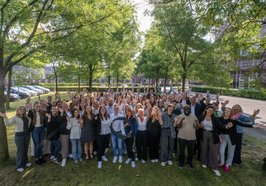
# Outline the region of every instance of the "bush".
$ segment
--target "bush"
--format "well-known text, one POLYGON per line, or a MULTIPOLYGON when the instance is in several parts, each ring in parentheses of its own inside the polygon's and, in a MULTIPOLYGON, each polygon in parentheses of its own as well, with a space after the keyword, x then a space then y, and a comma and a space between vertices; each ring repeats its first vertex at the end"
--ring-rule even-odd
MULTIPOLYGON (((58 86, 58 91, 66 92, 69 91, 78 91, 78 86, 58 86)), ((98 91, 97 90, 97 88, 99 92, 106 92, 108 89, 108 87, 103 87, 93 86, 92 88, 92 92, 98 91)), ((139 92, 144 92, 144 87, 134 87, 134 92, 138 91, 136 90, 138 89, 141 91, 139 92)), ((55 86, 48 86, 40 85, 43 86, 50 89, 50 90, 55 91, 55 86)), ((89 87, 87 86, 81 86, 81 92, 85 87, 88 91, 89 89, 89 87)), ((115 86, 111 86, 111 87, 114 91, 115 93, 117 88, 117 87, 115 86)), ((118 87, 119 89, 119 91, 123 88, 121 87, 122 86, 118 87)), ((131 90, 131 87, 127 87, 129 88, 124 88, 130 90, 131 90)))
POLYGON ((247 89, 249 90, 239 89, 224 88, 210 87, 206 86, 202 87, 195 86, 194 88, 193 86, 191 90, 195 92, 202 92, 206 93, 207 91, 207 90, 212 94, 217 94, 219 93, 223 95, 233 96, 240 97, 256 99, 262 100, 266 100, 266 93, 262 91, 257 90, 253 90, 247 89))

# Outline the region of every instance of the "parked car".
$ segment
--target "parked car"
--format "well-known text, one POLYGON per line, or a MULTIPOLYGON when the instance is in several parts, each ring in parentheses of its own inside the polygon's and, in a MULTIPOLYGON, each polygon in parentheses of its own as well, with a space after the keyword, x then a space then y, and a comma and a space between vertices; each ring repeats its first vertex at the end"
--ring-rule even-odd
POLYGON ((28 92, 26 92, 17 88, 13 87, 11 87, 11 93, 18 94, 23 100, 23 98, 27 98, 31 96, 32 95, 28 92))
POLYGON ((43 87, 42 87, 38 85, 35 85, 33 86, 39 89, 44 91, 44 93, 49 93, 50 91, 50 89, 43 87))
MULTIPOLYGON (((10 101, 15 101, 20 100, 20 96, 18 94, 10 93, 10 101)), ((5 91, 4 90, 4 94, 7 99, 7 92, 5 91)))
POLYGON ((32 95, 30 96, 36 96, 39 94, 35 91, 31 90, 24 87, 15 87, 18 88, 23 91, 28 92, 32 95))
POLYGON ((34 87, 35 86, 28 85, 24 86, 29 89, 37 92, 39 94, 37 95, 42 94, 43 94, 43 91, 39 89, 34 87))

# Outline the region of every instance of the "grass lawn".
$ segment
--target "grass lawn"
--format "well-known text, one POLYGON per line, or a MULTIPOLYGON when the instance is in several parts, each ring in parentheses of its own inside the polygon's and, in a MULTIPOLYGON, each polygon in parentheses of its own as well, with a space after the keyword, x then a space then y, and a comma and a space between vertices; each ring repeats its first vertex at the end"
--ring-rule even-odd
MULTIPOLYGON (((14 130, 12 126, 7 128, 8 139, 10 156, 11 156, 10 160, 0 164, 0 185, 65 185, 63 186, 72 185, 147 185, 231 185, 266 185, 266 172, 262 170, 262 160, 266 155, 266 144, 246 135, 244 136, 243 145, 243 151, 242 156, 243 160, 243 164, 237 167, 233 165, 231 173, 225 174, 221 170, 222 176, 217 178, 211 170, 202 168, 200 163, 195 159, 193 169, 189 168, 179 169, 177 166, 177 162, 176 157, 173 166, 161 167, 159 163, 155 163, 147 162, 145 165, 138 161, 136 162, 137 166, 133 170, 130 165, 120 164, 114 164, 111 162, 112 158, 112 154, 110 151, 107 155, 109 158, 109 162, 103 162, 103 168, 99 170, 97 167, 97 160, 84 161, 75 165, 69 158, 66 168, 51 162, 48 162, 41 166, 34 165, 34 158, 31 159, 33 166, 22 173, 15 172, 15 156, 16 148, 14 142, 14 130)), ((17 106, 24 104, 26 100, 20 100, 19 102, 11 103, 12 108, 8 114, 10 118, 15 113, 14 111, 17 106)), ((60 97, 66 97, 65 93, 60 97)), ((37 98, 33 98, 34 102, 37 98)), ((127 158, 124 155, 124 160, 127 158)))

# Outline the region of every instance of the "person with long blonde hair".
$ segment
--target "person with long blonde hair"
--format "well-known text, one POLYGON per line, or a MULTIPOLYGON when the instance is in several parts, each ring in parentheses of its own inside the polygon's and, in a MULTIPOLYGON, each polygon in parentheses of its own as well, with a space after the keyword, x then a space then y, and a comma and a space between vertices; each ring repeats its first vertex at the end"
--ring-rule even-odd
POLYGON ((19 172, 23 172, 25 168, 25 167, 29 167, 32 165, 31 164, 28 160, 28 155, 27 155, 29 144, 30 137, 30 133, 29 126, 30 128, 31 119, 26 116, 26 110, 24 106, 19 106, 16 111, 16 115, 10 119, 8 119, 7 115, 3 113, 0 112, 0 117, 3 117, 6 126, 13 125, 15 126, 15 143, 17 148, 16 163, 16 170, 19 172))
POLYGON ((150 160, 154 163, 159 161, 159 148, 160 140, 161 126, 163 122, 162 119, 162 114, 158 107, 156 106, 152 107, 151 116, 148 120, 147 125, 148 137, 149 155, 150 160))

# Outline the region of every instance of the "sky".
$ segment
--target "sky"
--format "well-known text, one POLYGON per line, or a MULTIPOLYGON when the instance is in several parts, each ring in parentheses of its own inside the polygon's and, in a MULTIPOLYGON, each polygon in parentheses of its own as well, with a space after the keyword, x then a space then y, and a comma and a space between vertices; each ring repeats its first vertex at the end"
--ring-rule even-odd
POLYGON ((145 15, 145 11, 150 10, 152 10, 152 6, 149 4, 149 0, 131 0, 136 10, 137 16, 137 20, 139 24, 139 28, 141 32, 147 32, 149 29, 151 25, 152 21, 153 20, 151 16, 147 15, 145 15))

